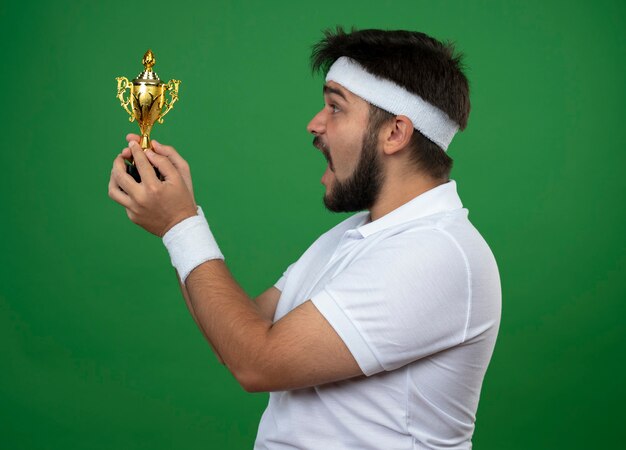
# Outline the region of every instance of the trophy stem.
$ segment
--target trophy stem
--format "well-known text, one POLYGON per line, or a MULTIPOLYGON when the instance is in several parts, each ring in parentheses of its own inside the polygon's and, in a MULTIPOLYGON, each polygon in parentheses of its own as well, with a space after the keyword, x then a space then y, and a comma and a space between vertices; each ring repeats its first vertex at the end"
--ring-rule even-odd
POLYGON ((143 134, 141 138, 140 144, 143 150, 147 149, 151 147, 150 139, 148 135, 147 134, 143 134))

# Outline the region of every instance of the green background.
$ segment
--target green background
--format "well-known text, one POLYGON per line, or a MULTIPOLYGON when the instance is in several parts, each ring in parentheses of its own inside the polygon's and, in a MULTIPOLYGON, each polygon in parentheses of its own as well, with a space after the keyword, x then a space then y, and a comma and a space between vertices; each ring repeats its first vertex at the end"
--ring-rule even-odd
POLYGON ((152 48, 158 60, 155 68, 162 79, 181 78, 180 101, 152 137, 175 146, 191 164, 197 199, 205 210, 233 274, 251 296, 260 294, 324 231, 347 216, 327 213, 322 206, 324 157, 312 147, 304 126, 322 104, 320 78, 311 76, 308 66, 309 51, 324 29, 338 24, 363 28, 412 29, 454 41, 465 54, 473 106, 467 131, 456 137, 448 152, 456 160, 453 175, 471 219, 492 246, 500 267, 503 290, 503 315, 498 342, 483 388, 474 437, 475 449, 609 449, 623 444, 625 269, 624 92, 625 5, 624 1, 552 2, 441 1, 193 2, 104 3, 57 1, 0 4, 1 93, 0 127, 1 268, 0 281, 0 449, 250 449, 268 395, 245 393, 215 358, 183 305, 166 252, 158 239, 129 222, 123 209, 108 198, 107 183, 113 158, 123 147, 125 133, 135 131, 115 97, 115 76, 136 77, 144 50, 152 48))

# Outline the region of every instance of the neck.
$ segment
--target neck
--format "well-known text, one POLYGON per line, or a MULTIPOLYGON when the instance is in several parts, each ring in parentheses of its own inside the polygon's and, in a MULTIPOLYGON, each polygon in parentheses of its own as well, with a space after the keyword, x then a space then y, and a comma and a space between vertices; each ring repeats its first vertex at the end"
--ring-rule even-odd
POLYGON ((414 176, 403 180, 399 177, 392 177, 384 183, 378 198, 374 205, 370 209, 370 221, 374 221, 380 218, 408 202, 419 195, 440 185, 447 181, 441 180, 436 180, 428 177, 418 176, 414 176))

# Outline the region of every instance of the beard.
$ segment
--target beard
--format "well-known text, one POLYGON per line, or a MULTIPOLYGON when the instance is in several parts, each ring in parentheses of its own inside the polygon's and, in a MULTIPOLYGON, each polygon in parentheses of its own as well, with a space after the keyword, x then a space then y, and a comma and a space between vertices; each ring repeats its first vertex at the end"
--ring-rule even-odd
MULTIPOLYGON (((378 153, 378 135, 379 127, 371 127, 364 133, 361 154, 357 166, 348 179, 340 181, 335 178, 335 182, 331 189, 323 198, 323 202, 326 208, 333 212, 355 212, 370 209, 378 198, 384 180, 381 159, 378 153)), ((324 153, 328 160, 331 170, 334 170, 328 151, 324 149, 324 153)))

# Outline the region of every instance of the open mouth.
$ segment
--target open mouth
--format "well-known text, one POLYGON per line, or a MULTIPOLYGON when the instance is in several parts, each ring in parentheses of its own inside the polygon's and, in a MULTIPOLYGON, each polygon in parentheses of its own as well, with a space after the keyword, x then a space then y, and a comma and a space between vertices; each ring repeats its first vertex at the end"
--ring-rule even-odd
POLYGON ((313 146, 320 150, 324 156, 327 161, 329 168, 332 172, 334 172, 334 168, 333 164, 332 159, 328 150, 328 147, 323 143, 319 137, 320 136, 316 136, 313 141, 313 146))

